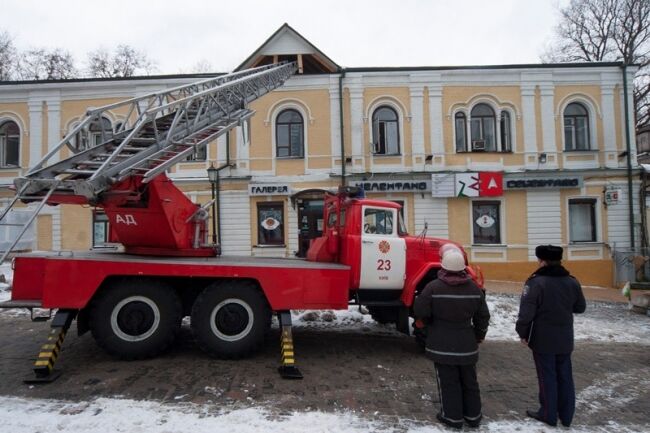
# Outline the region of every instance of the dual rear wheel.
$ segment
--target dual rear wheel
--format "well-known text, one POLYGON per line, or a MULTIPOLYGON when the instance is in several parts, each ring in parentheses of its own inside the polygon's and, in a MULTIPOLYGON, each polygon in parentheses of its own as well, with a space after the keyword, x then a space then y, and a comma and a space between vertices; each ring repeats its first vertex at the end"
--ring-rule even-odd
MULTIPOLYGON (((180 329, 183 315, 182 303, 175 289, 161 281, 137 280, 124 280, 114 283, 100 292, 90 305, 89 318, 90 329, 99 346, 112 355, 124 359, 140 359, 153 357, 167 350, 174 342, 180 329)), ((204 289, 193 303, 191 315, 191 328, 198 345, 206 352, 214 357, 230 359, 244 357, 259 349, 270 326, 271 312, 263 295, 252 282, 232 281, 215 283, 204 289)))

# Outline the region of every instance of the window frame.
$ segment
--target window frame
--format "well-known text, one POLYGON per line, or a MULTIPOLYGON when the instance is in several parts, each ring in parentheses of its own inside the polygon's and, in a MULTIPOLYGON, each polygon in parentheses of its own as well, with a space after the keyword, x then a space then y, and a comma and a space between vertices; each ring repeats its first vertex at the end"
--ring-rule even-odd
POLYGON ((256 215, 257 237, 257 247, 286 247, 285 222, 285 216, 284 201, 261 201, 256 203, 256 215), (260 215, 260 211, 264 208, 274 208, 276 207, 280 207, 280 214, 282 218, 279 226, 281 237, 278 241, 262 242, 263 237, 261 231, 262 229, 260 215))
POLYGON ((472 152, 477 152, 474 148, 474 141, 484 141, 486 148, 480 152, 498 152, 498 147, 497 138, 498 140, 496 114, 495 109, 490 105, 484 102, 475 104, 470 111, 469 118, 469 125, 470 133, 469 138, 470 148, 472 152), (486 137, 486 118, 492 122, 493 133, 492 137, 494 149, 488 149, 487 146, 488 145, 486 137), (491 111, 492 115, 479 114, 481 115, 474 115, 473 111, 482 106, 485 106, 491 111), (474 134, 474 129, 473 125, 476 120, 479 125, 480 138, 475 139, 474 134))
POLYGON ((7 119, 0 121, 0 131, 4 128, 9 128, 12 123, 17 130, 17 134, 0 133, 0 168, 4 169, 5 168, 11 169, 20 168, 21 146, 21 130, 18 122, 11 119, 7 119), (16 158, 16 164, 9 164, 7 161, 7 148, 10 144, 11 138, 16 140, 15 148, 16 158))
POLYGON ((454 116, 455 145, 456 153, 461 153, 468 152, 467 129, 467 115, 462 111, 457 111, 454 116), (459 132, 462 132, 462 149, 459 149, 459 132), (458 129, 458 122, 462 120, 462 128, 458 129))
POLYGON ((599 198, 593 197, 569 197, 567 200, 567 214, 568 236, 569 244, 575 245, 582 244, 590 244, 599 242, 599 233, 600 221, 598 211, 599 198), (591 240, 574 240, 573 236, 571 220, 571 208, 573 204, 578 205, 590 205, 590 214, 592 222, 591 233, 591 240))
POLYGON ((470 211, 471 237, 472 245, 481 246, 501 246, 505 245, 504 238, 505 233, 504 226, 505 213, 503 209, 503 200, 496 200, 476 199, 470 201, 470 211), (475 212, 474 209, 476 205, 495 205, 497 208, 497 220, 495 224, 497 229, 497 235, 498 237, 497 242, 477 242, 476 238, 477 234, 475 229, 476 223, 475 224, 476 219, 474 216, 475 212))
POLYGON ((371 119, 373 155, 378 156, 401 156, 400 117, 398 111, 390 105, 386 104, 382 104, 373 109, 371 119), (395 125, 394 129, 396 137, 396 151, 393 153, 388 153, 388 144, 386 140, 387 135, 386 132, 387 128, 384 126, 388 123, 394 123, 395 125), (377 117, 379 112, 384 109, 389 110, 395 116, 395 120, 379 120, 377 117), (383 152, 380 151, 382 144, 380 141, 381 138, 380 125, 382 126, 384 139, 383 148, 383 152))
POLYGON ((590 151, 594 150, 591 140, 591 118, 589 109, 584 103, 577 101, 572 101, 566 105, 563 110, 562 121, 562 130, 564 142, 564 152, 570 152, 590 151), (585 123, 585 137, 586 148, 582 149, 577 149, 577 140, 578 136, 577 129, 577 120, 583 119, 585 123), (582 108, 586 114, 582 115, 566 114, 566 112, 571 105, 576 105, 582 108), (571 131, 571 144, 567 140, 567 120, 570 120, 572 124, 570 125, 571 131))
POLYGON ((95 209, 92 213, 92 248, 102 248, 109 247, 110 241, 110 222, 105 212, 101 210, 95 209), (97 223, 103 225, 104 229, 104 242, 96 242, 96 227, 97 223))
MULTIPOLYGON (((397 236, 396 232, 398 225, 398 214, 397 209, 391 208, 380 207, 372 206, 364 206, 363 209, 362 223, 361 232, 362 236, 388 236, 392 237, 397 236), (384 212, 391 215, 390 220, 391 232, 381 233, 377 232, 376 229, 378 225, 376 221, 377 218, 375 216, 375 232, 367 231, 365 227, 366 223, 366 219, 368 211, 371 211, 375 215, 380 212, 384 212)), ((384 227, 386 228, 387 224, 384 221, 384 227)))
POLYGON ((288 107, 279 111, 275 118, 275 145, 276 149, 275 154, 276 158, 281 159, 302 159, 305 155, 305 126, 304 117, 300 111, 292 107, 288 107), (298 125, 300 126, 300 140, 301 142, 299 147, 300 151, 300 155, 292 155, 292 127, 298 125), (287 112, 292 112, 298 115, 301 120, 300 122, 286 121, 280 121, 280 117, 287 112), (287 126, 288 143, 286 145, 281 144, 279 134, 280 126, 287 126), (288 155, 280 156, 280 149, 288 149, 288 155))

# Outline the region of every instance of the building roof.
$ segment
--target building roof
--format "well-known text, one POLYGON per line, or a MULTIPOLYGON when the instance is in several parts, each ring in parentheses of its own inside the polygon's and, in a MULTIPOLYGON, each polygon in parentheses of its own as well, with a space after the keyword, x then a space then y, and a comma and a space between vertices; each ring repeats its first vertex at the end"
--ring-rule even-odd
POLYGON ((286 22, 234 70, 237 71, 259 65, 264 57, 272 56, 293 55, 301 54, 313 57, 318 62, 322 64, 330 73, 337 72, 341 69, 339 65, 310 42, 288 24, 286 22))

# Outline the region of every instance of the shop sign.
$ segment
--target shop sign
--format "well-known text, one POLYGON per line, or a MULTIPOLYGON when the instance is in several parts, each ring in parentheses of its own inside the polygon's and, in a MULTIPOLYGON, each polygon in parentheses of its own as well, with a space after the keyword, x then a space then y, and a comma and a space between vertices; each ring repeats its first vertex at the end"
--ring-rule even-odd
POLYGON ((472 173, 442 174, 436 174, 432 175, 432 195, 435 197, 494 197, 503 195, 503 174, 500 172, 476 172, 472 173))
POLYGON ((249 195, 252 196, 280 195, 289 195, 290 189, 289 184, 249 184, 249 195))
POLYGON ((388 181, 361 181, 351 182, 351 185, 363 189, 366 193, 379 192, 426 192, 431 191, 431 181, 427 180, 390 180, 388 181))
POLYGON ((619 204, 619 201, 622 193, 622 189, 620 188, 609 188, 605 190, 605 203, 607 206, 619 204))
POLYGON ((558 176, 556 177, 521 178, 507 178, 505 181, 505 189, 547 189, 570 188, 578 188, 583 186, 583 180, 581 176, 569 177, 562 177, 558 176))

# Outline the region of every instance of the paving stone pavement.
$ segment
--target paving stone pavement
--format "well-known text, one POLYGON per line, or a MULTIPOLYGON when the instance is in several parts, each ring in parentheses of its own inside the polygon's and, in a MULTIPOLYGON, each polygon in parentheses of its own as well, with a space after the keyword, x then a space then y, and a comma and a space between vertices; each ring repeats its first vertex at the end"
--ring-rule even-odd
MULTIPOLYGON (((438 399, 432 363, 419 352, 411 338, 389 330, 380 334, 361 324, 356 330, 310 327, 296 328, 294 332, 297 361, 305 377, 302 381, 283 381, 277 374, 279 356, 279 331, 274 327, 261 353, 249 359, 234 361, 215 360, 204 355, 194 344, 188 327, 184 326, 179 343, 168 353, 156 359, 126 362, 113 359, 98 348, 89 334, 79 337, 70 332, 57 365, 64 373, 57 381, 48 385, 30 386, 22 384, 22 378, 30 372, 31 363, 48 330, 48 323, 31 323, 27 317, 11 317, 0 313, 0 395, 59 399, 82 401, 98 397, 113 397, 156 400, 169 403, 180 402, 211 403, 218 407, 238 408, 258 405, 271 408, 280 416, 296 410, 351 411, 360 415, 385 420, 408 419, 420 423, 435 423, 438 399)), ((573 356, 578 405, 575 423, 582 426, 601 425, 613 421, 623 424, 650 427, 650 345, 619 343, 578 342, 573 356)), ((525 410, 536 406, 536 380, 532 358, 528 349, 515 342, 489 340, 482 344, 478 369, 486 421, 523 419, 525 410)))

